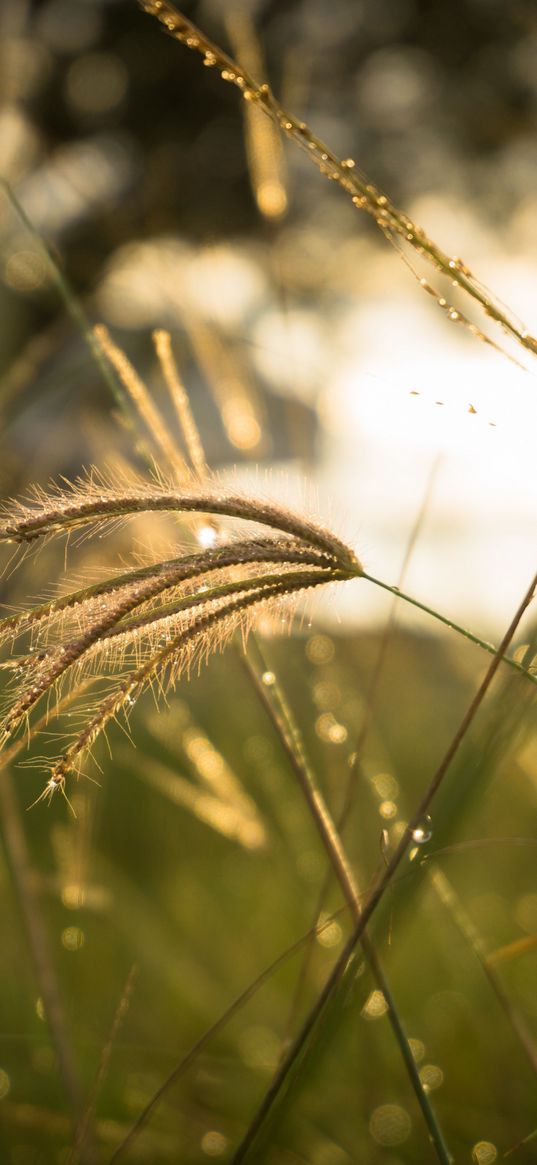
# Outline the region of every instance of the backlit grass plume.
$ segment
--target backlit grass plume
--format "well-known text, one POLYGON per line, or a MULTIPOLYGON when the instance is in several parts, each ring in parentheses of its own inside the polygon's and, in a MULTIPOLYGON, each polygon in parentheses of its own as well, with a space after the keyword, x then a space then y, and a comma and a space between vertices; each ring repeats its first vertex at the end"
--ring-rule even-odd
POLYGON ((127 713, 146 686, 162 691, 226 640, 239 627, 245 634, 260 606, 272 608, 315 586, 360 575, 363 569, 352 551, 326 529, 273 502, 251 498, 225 488, 212 479, 180 487, 157 478, 132 478, 116 484, 95 472, 72 483, 45 490, 35 487, 26 501, 5 506, 0 527, 0 541, 27 545, 76 531, 104 530, 131 516, 158 512, 232 518, 270 528, 269 536, 249 533, 241 538, 209 526, 211 546, 162 561, 136 566, 8 617, 0 623, 0 644, 10 646, 11 655, 3 665, 10 676, 0 727, 0 738, 3 746, 46 727, 69 706, 73 739, 50 767, 44 794, 64 789, 69 772, 79 772, 84 757, 110 721, 127 713))
POLYGON ((422 261, 437 274, 445 277, 474 306, 478 305, 486 317, 531 354, 537 355, 537 340, 502 302, 488 290, 458 256, 450 256, 404 211, 400 210, 357 166, 353 158, 342 159, 301 120, 281 105, 267 83, 259 83, 243 65, 232 58, 214 43, 169 0, 139 0, 142 10, 156 18, 170 35, 201 56, 206 67, 215 68, 224 81, 236 87, 246 102, 263 112, 290 139, 305 153, 320 172, 340 186, 350 197, 355 207, 369 215, 389 243, 397 250, 424 290, 431 295, 450 321, 466 327, 476 338, 503 351, 502 345, 480 327, 414 268, 414 258, 422 261))

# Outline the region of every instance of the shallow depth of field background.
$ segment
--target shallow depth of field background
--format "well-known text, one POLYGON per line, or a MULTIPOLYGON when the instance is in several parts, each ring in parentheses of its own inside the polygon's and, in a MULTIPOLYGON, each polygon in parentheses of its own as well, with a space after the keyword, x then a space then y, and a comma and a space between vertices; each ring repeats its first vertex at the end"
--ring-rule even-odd
MULTIPOLYGON (((525 371, 449 322, 366 218, 294 150, 245 127, 239 95, 129 2, 4 0, 0 15, 0 172, 53 252, 92 320, 105 322, 160 401, 164 398, 149 335, 154 327, 168 327, 212 468, 250 488, 312 510, 354 545, 372 573, 396 584, 417 516, 426 504, 405 579, 406 590, 482 636, 499 640, 534 570, 537 523, 535 367, 522 355, 525 371)), ((129 1002, 98 1094, 83 1162, 106 1162, 142 1108, 190 1046, 259 972, 312 925, 326 863, 283 756, 234 652, 229 651, 179 690, 159 713, 146 697, 131 718, 134 745, 111 733, 112 759, 102 748, 99 786, 83 781, 75 791, 76 820, 61 800, 24 812, 43 784, 35 768, 16 767, 14 775, 77 1073, 88 1095, 130 974, 129 1002)), ((183 6, 214 40, 244 57, 341 157, 349 156, 444 248, 465 261, 537 334, 537 14, 531 1, 459 0, 449 5, 423 0, 207 0, 183 6)), ((537 887, 535 877, 537 758, 531 688, 502 674, 447 783, 424 837, 373 926, 406 1028, 456 1162, 535 1161, 535 1092, 537 887), (512 1012, 510 1021, 479 961, 489 955, 512 1012)), ((39 247, 0 191, 0 481, 3 497, 90 464, 145 464, 51 281, 39 247)), ((478 650, 399 605, 376 698, 347 846, 366 888, 441 757, 484 670, 478 650)), ((382 1007, 365 970, 271 1138, 270 1165, 395 1165, 434 1159, 382 1007)), ((168 1094, 124 1160, 148 1162, 228 1160, 269 1079, 284 1041, 316 995, 347 931, 344 915, 319 937, 301 994, 292 1004, 302 956, 297 955, 267 983, 168 1094)), ((337 813, 391 602, 363 581, 310 600, 292 638, 267 637, 266 656, 288 695, 326 798, 337 813)), ((9 1165, 66 1165, 73 1139, 7 851, 0 856, 3 934, 0 974, 0 1145, 9 1165)), ((6 606, 50 592, 64 556, 51 550, 3 577, 6 606)), ((91 569, 113 560, 113 539, 81 548, 91 569)), ((153 520, 136 537, 158 548, 161 530, 153 520)), ((324 910, 341 905, 333 889, 324 910)), ((530 618, 518 643, 532 639, 530 618)))

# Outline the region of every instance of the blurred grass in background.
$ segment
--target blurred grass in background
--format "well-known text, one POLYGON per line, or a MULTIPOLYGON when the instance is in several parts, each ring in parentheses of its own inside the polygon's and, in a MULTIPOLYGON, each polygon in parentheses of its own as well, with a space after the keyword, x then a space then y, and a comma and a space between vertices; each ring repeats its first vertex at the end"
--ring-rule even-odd
MULTIPOLYGON (((37 5, 16 1, 2 8, 0 168, 93 320, 105 320, 161 401, 149 331, 169 326, 211 466, 251 481, 250 467, 285 467, 284 483, 260 476, 261 491, 296 497, 304 474, 318 494, 318 506, 394 582, 439 448, 456 467, 435 486, 408 572, 423 599, 498 639, 525 584, 535 548, 534 478, 515 441, 533 438, 534 405, 526 381, 456 332, 427 303, 413 316, 419 290, 340 193, 306 170, 303 158, 246 128, 235 95, 128 3, 53 0, 37 5), (492 375, 504 429, 483 474, 483 502, 476 503, 482 439, 469 434, 466 405, 481 390, 486 424, 492 375), (411 390, 431 329, 434 347, 427 373, 433 422, 422 431, 419 459, 411 390), (464 386, 451 428, 435 408, 436 378, 455 353, 444 393, 464 386), (390 419, 355 411, 354 398, 394 403, 398 433, 375 445, 390 419), (379 362, 388 348, 404 371, 392 397, 379 362), (366 380, 338 389, 362 351, 366 380), (503 457, 514 432, 517 472, 503 457), (483 514, 493 537, 483 550, 483 514), (456 479, 463 503, 453 510, 456 479)), ((24 812, 43 784, 39 772, 13 769, 19 813, 2 801, 7 842, 1 862, 3 935, 0 1073, 2 1160, 18 1165, 73 1161, 71 1121, 77 1090, 87 1099, 105 1058, 82 1160, 106 1162, 168 1073, 239 992, 314 923, 326 862, 279 743, 231 649, 157 710, 147 695, 131 715, 134 747, 115 731, 112 758, 101 747, 99 785, 78 784, 72 818, 62 800, 24 812), (30 877, 57 976, 73 1095, 66 1099, 23 922, 13 859, 13 823, 20 820, 27 839, 30 877)), ((390 195, 472 262, 485 256, 485 276, 532 324, 536 207, 537 29, 533 4, 388 2, 190 4, 187 15, 258 63, 277 91, 344 155, 350 151, 390 195), (507 252, 517 259, 503 284, 507 252)), ((537 758, 531 688, 502 674, 414 850, 372 927, 417 1061, 456 1161, 492 1162, 514 1146, 513 1161, 534 1161, 535 1091, 537 889, 535 879, 537 758)), ((90 463, 144 466, 143 447, 115 415, 109 391, 48 276, 39 245, 4 198, 0 204, 3 494, 90 463)), ((484 670, 478 649, 399 611, 374 701, 355 806, 344 837, 364 888, 370 883, 438 762, 484 670)), ((375 985, 361 964, 351 994, 273 1135, 266 1161, 334 1165, 363 1161, 388 1165, 434 1159, 375 985)), ((342 944, 349 923, 341 913, 317 938, 297 1000, 300 952, 275 973, 169 1091, 125 1158, 145 1162, 229 1160, 290 1034, 317 994, 342 944)), ((357 581, 312 603, 293 637, 266 639, 267 660, 286 691, 325 796, 336 816, 367 703, 390 603, 370 608, 366 583, 357 581)), ((3 578, 6 606, 49 591, 63 557, 52 545, 3 578)), ((109 544, 93 540, 83 549, 85 570, 104 566, 109 544)), ((153 520, 135 529, 143 547, 159 546, 160 527, 153 520)), ((332 888, 322 911, 339 909, 340 893, 332 888)))

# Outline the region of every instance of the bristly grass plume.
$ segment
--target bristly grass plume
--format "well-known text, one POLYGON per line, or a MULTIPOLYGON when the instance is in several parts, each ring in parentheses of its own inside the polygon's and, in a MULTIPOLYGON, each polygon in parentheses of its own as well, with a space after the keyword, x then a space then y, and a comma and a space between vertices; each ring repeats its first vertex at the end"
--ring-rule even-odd
POLYGON ((460 324, 478 339, 501 351, 503 346, 454 305, 417 270, 412 259, 422 260, 438 274, 447 278, 449 286, 457 289, 507 336, 533 355, 537 355, 537 339, 530 334, 522 322, 485 287, 460 257, 449 255, 416 223, 358 169, 353 158, 340 159, 327 144, 317 137, 307 124, 281 105, 266 82, 260 84, 250 72, 215 44, 168 0, 138 0, 143 10, 156 17, 170 35, 203 57, 204 66, 217 69, 224 81, 237 87, 244 100, 260 110, 290 139, 302 150, 325 176, 336 183, 350 196, 354 206, 368 214, 386 239, 398 252, 421 286, 436 302, 451 322, 460 324))
POLYGON ((147 480, 132 478, 114 482, 95 472, 70 484, 44 489, 35 487, 27 500, 5 507, 0 533, 0 541, 28 547, 62 533, 67 539, 73 531, 104 530, 129 516, 158 511, 179 514, 203 514, 237 519, 271 528, 270 537, 231 535, 228 540, 215 530, 215 545, 167 560, 136 566, 96 583, 82 587, 4 619, 0 626, 0 643, 23 646, 3 664, 12 674, 0 728, 2 744, 34 731, 34 714, 46 700, 45 726, 64 711, 66 700, 80 730, 51 767, 44 794, 65 789, 66 776, 73 770, 79 771, 82 759, 111 720, 127 712, 147 685, 159 690, 174 682, 195 663, 223 644, 238 627, 246 633, 259 606, 273 606, 321 584, 360 576, 363 568, 352 551, 327 530, 281 506, 238 494, 209 479, 180 488, 155 476, 147 480), (96 691, 88 697, 88 681, 96 691))
MULTIPOLYGON (((62 534, 67 544, 74 533, 106 533, 131 517, 152 513, 210 516, 215 525, 197 531, 201 549, 162 560, 137 564, 10 615, 0 621, 0 645, 9 648, 9 657, 0 665, 9 675, 0 723, 0 744, 11 755, 42 730, 50 734, 50 726, 68 711, 73 739, 52 763, 42 796, 64 791, 69 773, 80 773, 84 758, 111 721, 127 714, 147 685, 160 693, 213 651, 222 648, 236 629, 246 635, 261 607, 284 608, 289 617, 300 594, 320 585, 359 577, 390 591, 464 636, 492 655, 495 647, 368 573, 353 551, 326 528, 278 504, 236 492, 206 474, 202 483, 195 476, 180 486, 156 473, 149 477, 109 476, 95 470, 73 482, 44 488, 35 485, 25 500, 5 504, 0 529, 0 541, 30 550, 62 534), (239 520, 249 525, 248 535, 226 532, 216 523, 223 518, 239 520), (254 526, 266 526, 272 532, 263 538, 254 526), (211 536, 208 545, 203 545, 207 531, 211 536)), ((537 675, 511 656, 504 656, 503 661, 535 684, 537 675)))

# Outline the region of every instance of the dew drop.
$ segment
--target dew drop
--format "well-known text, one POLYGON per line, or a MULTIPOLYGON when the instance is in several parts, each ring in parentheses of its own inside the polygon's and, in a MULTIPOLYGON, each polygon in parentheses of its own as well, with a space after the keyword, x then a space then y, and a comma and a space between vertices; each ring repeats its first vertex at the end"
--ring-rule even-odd
POLYGON ((431 818, 427 815, 422 821, 412 832, 412 838, 416 845, 422 845, 427 843, 432 837, 431 818))
POLYGON ((262 683, 266 686, 270 687, 275 685, 276 679, 275 674, 271 671, 265 671, 262 676, 262 683))

